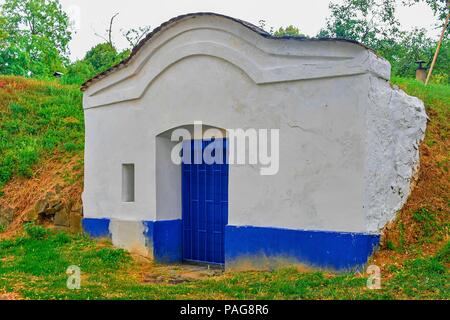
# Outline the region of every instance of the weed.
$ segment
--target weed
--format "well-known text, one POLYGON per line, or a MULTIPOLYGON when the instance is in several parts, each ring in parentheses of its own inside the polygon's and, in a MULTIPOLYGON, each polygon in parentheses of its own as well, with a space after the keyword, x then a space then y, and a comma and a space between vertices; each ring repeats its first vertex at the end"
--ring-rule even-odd
POLYGON ((44 227, 36 225, 32 223, 28 223, 24 225, 24 229, 29 238, 35 240, 39 240, 43 239, 48 236, 48 231, 44 227))
POLYGON ((436 255, 436 259, 441 262, 445 264, 449 264, 450 262, 450 241, 446 243, 446 244, 436 255))
POLYGON ((412 217, 414 221, 418 223, 420 227, 419 227, 418 231, 419 233, 419 237, 422 242, 427 242, 429 243, 436 239, 440 240, 442 238, 440 236, 442 232, 445 225, 441 224, 437 221, 436 216, 427 209, 425 208, 421 208, 415 211, 414 210, 412 217))
POLYGON ((387 240, 386 245, 386 247, 387 249, 392 251, 395 250, 395 245, 391 240, 387 240))

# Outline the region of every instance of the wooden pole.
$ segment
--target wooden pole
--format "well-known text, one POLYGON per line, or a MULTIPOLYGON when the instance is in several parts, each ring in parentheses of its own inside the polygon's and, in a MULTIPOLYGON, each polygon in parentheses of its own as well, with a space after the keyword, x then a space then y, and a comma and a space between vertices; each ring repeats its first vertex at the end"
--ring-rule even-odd
POLYGON ((449 21, 450 13, 448 13, 444 24, 443 27, 440 37, 431 65, 425 82, 425 85, 427 85, 431 77, 432 72, 437 59, 438 55, 445 33, 447 26, 449 21))

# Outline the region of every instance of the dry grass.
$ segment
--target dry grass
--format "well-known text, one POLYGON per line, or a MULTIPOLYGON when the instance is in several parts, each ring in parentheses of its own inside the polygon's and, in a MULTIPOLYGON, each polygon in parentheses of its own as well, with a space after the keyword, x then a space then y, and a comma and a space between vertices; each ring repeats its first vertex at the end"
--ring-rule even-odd
POLYGON ((61 197, 67 201, 72 201, 76 206, 81 206, 81 197, 83 181, 83 169, 82 160, 80 155, 75 155, 68 159, 59 154, 54 154, 39 165, 34 172, 33 177, 29 178, 17 177, 12 180, 3 188, 4 196, 0 198, 0 206, 13 208, 17 214, 13 222, 5 233, 0 233, 0 239, 11 237, 20 232, 23 222, 27 220, 27 214, 32 211, 37 201, 43 198, 49 192, 54 192, 56 188, 61 187, 61 197))
POLYGON ((450 203, 450 176, 449 172, 450 144, 449 134, 450 128, 450 102, 448 90, 437 87, 439 90, 436 94, 433 85, 426 87, 412 80, 401 80, 399 86, 410 94, 415 94, 425 102, 429 119, 424 143, 420 147, 420 168, 415 186, 405 205, 399 213, 394 221, 386 226, 383 233, 382 248, 373 255, 371 262, 381 267, 382 271, 389 277, 389 271, 386 266, 393 265, 402 266, 403 261, 416 257, 418 253, 425 256, 432 256, 449 241, 450 203), (417 220, 417 212, 425 209, 439 230, 432 230, 434 234, 430 236, 424 236, 424 221, 417 220))

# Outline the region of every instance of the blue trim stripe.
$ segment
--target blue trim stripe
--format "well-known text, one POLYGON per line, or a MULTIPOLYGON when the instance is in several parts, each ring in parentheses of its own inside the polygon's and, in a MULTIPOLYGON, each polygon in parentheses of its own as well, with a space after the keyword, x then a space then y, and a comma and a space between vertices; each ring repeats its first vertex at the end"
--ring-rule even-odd
POLYGON ((100 218, 102 219, 94 218, 83 218, 82 223, 82 224, 84 231, 92 237, 110 237, 110 233, 109 228, 110 220, 106 218, 100 218))
MULTIPOLYGON (((241 226, 234 226, 226 225, 225 230, 225 264, 229 265, 243 258, 247 259, 253 257, 282 258, 293 259, 301 263, 317 267, 339 270, 353 270, 362 268, 381 240, 379 235, 372 234, 341 232, 297 230, 267 227, 241 226)), ((146 227, 144 232, 148 247, 152 248, 155 261, 165 263, 176 263, 182 261, 182 220, 151 221, 142 221, 146 227)), ((84 231, 92 237, 110 237, 109 225, 110 219, 83 218, 84 231)))
POLYGON ((226 265, 241 258, 264 256, 271 258, 290 258, 302 263, 317 267, 338 270, 353 270, 362 268, 380 241, 380 236, 371 234, 340 232, 296 230, 279 228, 244 226, 240 227, 227 225, 225 231, 225 257, 226 265))

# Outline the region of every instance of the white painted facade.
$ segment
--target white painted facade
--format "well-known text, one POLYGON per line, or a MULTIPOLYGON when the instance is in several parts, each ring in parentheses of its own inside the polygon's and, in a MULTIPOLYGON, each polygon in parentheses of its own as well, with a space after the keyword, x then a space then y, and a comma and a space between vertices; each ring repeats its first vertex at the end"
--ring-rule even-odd
MULTIPOLYGON (((425 110, 422 102, 389 85, 390 64, 361 45, 341 40, 313 40, 275 39, 264 35, 232 19, 216 15, 190 15, 167 24, 152 36, 126 64, 89 84, 84 93, 86 140, 83 202, 85 218, 108 218, 114 221, 147 221, 181 219, 181 169, 170 162, 170 151, 173 144, 168 137, 171 130, 181 126, 188 128, 196 121, 222 129, 246 128, 280 129, 280 165, 278 175, 260 176, 259 168, 252 165, 231 165, 229 171, 229 224, 237 226, 266 226, 291 229, 378 233, 403 205, 410 192, 410 182, 418 165, 418 145, 423 138, 426 124, 425 110), (122 202, 122 164, 135 164, 135 202, 122 202)), ((128 232, 120 236, 119 226, 111 227, 114 243, 127 247, 133 242, 143 243, 142 232, 134 237, 129 231, 132 227, 122 228, 128 232)))

